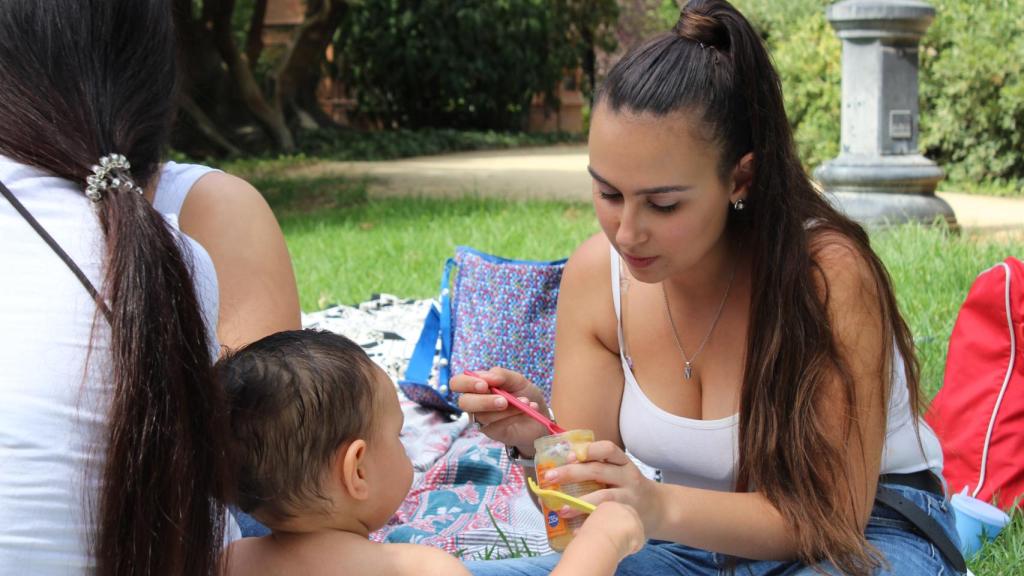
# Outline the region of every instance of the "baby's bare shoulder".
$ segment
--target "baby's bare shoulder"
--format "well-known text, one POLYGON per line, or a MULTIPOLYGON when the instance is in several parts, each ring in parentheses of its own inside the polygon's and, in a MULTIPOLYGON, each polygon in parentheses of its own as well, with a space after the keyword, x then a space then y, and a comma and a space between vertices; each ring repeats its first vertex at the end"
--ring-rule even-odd
POLYGON ((347 539, 334 541, 328 546, 322 537, 313 541, 281 543, 265 536, 264 538, 247 538, 234 542, 228 549, 221 561, 225 567, 224 576, 345 576, 349 574, 391 576, 466 576, 470 574, 456 558, 439 549, 427 546, 408 544, 381 544, 365 540, 355 543, 347 539))
POLYGON ((338 534, 321 533, 313 535, 268 536, 257 538, 244 538, 231 544, 222 558, 223 576, 343 576, 354 574, 382 574, 375 565, 373 548, 380 545, 368 541, 342 537, 338 534))
POLYGON ((411 576, 470 576, 469 572, 458 559, 440 549, 424 545, 408 544, 383 544, 388 553, 380 556, 388 557, 395 562, 391 567, 392 573, 398 576, 406 575, 411 576))
POLYGON ((279 563, 268 536, 260 538, 243 538, 232 543, 222 555, 221 562, 224 567, 223 576, 240 576, 244 575, 255 576, 278 574, 274 569, 279 563))

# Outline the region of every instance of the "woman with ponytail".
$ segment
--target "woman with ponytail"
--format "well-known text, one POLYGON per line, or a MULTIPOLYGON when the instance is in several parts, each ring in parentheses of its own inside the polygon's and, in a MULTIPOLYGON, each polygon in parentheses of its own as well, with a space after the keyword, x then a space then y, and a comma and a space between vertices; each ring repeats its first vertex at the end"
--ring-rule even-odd
POLYGON ((0 4, 0 186, 0 320, 0 574, 201 575, 216 573, 218 554, 231 531, 221 501, 229 484, 222 441, 226 436, 223 392, 213 384, 211 365, 217 353, 218 314, 231 331, 221 333, 233 346, 299 323, 290 266, 276 223, 255 190, 237 179, 196 166, 163 164, 176 94, 176 46, 170 2, 162 0, 6 0, 0 4), (256 276, 252 298, 242 295, 239 278, 256 276), (252 303, 262 300, 265 312, 259 321, 248 321, 240 313, 257 314, 252 303), (231 246, 253 251, 254 256, 230 253, 231 246), (270 262, 270 269, 252 263, 257 256, 270 262))
MULTIPOLYGON (((746 19, 725 0, 690 0, 673 30, 634 49, 613 67, 595 97, 589 143, 595 213, 604 232, 583 243, 566 265, 559 299, 552 409, 562 427, 593 429, 598 440, 589 447, 586 459, 545 473, 557 484, 595 479, 609 487, 586 496, 593 504, 613 499, 636 507, 652 542, 620 564, 618 574, 810 574, 814 573, 928 575, 963 571, 941 478, 942 454, 934 433, 920 419, 918 366, 909 330, 899 314, 890 279, 862 228, 836 211, 812 185, 796 154, 778 79, 764 45, 746 19), (624 450, 662 472, 660 484, 642 475, 624 450)), ((457 377, 452 385, 485 434, 505 443, 513 456, 532 457, 534 439, 546 432, 486 388, 499 385, 544 407, 541 391, 518 374, 495 368, 476 377, 457 377)), ((474 574, 545 574, 554 561, 543 558, 472 563, 474 574)))

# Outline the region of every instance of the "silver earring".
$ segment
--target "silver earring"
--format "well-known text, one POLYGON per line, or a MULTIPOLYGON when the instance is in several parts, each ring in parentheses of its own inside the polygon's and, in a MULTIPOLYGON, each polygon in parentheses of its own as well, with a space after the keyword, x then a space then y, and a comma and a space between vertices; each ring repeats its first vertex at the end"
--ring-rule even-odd
POLYGON ((733 209, 736 211, 740 211, 744 210, 745 206, 742 197, 735 202, 733 204, 733 209))

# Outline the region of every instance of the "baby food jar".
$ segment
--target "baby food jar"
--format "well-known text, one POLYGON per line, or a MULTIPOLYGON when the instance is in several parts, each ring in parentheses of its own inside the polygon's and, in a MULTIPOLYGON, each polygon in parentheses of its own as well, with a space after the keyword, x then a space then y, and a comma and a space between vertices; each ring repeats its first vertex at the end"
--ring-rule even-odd
MULTIPOLYGON (((576 454, 576 461, 582 461, 586 453, 586 446, 594 441, 593 430, 575 429, 560 434, 541 437, 535 440, 535 463, 538 482, 542 488, 557 490, 570 495, 578 497, 605 488, 602 484, 594 481, 562 484, 544 481, 544 475, 548 470, 569 463, 569 454, 576 454)), ((562 552, 573 538, 573 531, 580 527, 585 519, 585 515, 569 519, 561 518, 555 510, 551 510, 541 501, 547 535, 551 549, 562 552)))

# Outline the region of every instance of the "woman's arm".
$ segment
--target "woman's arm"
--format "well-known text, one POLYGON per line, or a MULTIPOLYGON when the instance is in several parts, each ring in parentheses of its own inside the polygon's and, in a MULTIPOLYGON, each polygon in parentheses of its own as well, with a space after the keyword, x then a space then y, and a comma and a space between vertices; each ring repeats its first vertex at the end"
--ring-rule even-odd
POLYGON ((557 308, 554 382, 552 390, 552 408, 559 424, 566 429, 584 428, 593 430, 597 440, 609 440, 622 447, 619 429, 619 413, 624 383, 624 375, 619 354, 617 324, 612 295, 609 245, 604 234, 597 234, 583 243, 570 258, 564 270, 557 308))
MULTIPOLYGON (((834 422, 827 439, 844 451, 849 480, 824 497, 838 498, 841 510, 861 526, 866 525, 873 502, 885 432, 884 392, 888 374, 883 374, 883 355, 892 344, 884 341, 881 316, 874 279, 866 262, 843 242, 822 248, 817 254, 822 280, 828 283, 827 305, 840 356, 853 376, 856 414, 847 414, 845 408, 846 388, 837 374, 827 382, 821 398, 821 422, 834 422)), ((798 550, 793 531, 775 506, 759 493, 736 493, 709 491, 674 485, 657 484, 645 478, 616 445, 605 442, 591 445, 586 463, 571 464, 554 471, 559 482, 598 480, 611 487, 584 497, 594 503, 613 500, 632 505, 644 521, 649 537, 667 540, 744 558, 786 560, 795 558, 798 550)))
POLYGON ((200 243, 210 255, 218 276, 220 307, 217 335, 222 346, 234 349, 275 332, 302 328, 296 284, 291 262, 283 235, 271 210, 259 192, 244 180, 224 173, 211 172, 198 180, 186 198, 179 220, 182 231, 200 243))
MULTIPOLYGON (((552 402, 557 420, 564 428, 586 428, 594 430, 596 439, 611 439, 619 444, 618 415, 622 392, 623 375, 617 352, 616 326, 611 294, 608 244, 602 235, 598 235, 586 241, 570 258, 563 273, 557 309, 555 367, 552 402)), ((462 409, 473 414, 487 436, 516 448, 528 458, 534 454, 533 441, 548 431, 524 416, 499 396, 487 393, 487 386, 478 378, 458 374, 451 382, 452 389, 461 393, 459 404, 462 409)), ((501 387, 538 405, 542 412, 546 409, 542 392, 519 374, 498 368, 479 373, 487 384, 501 387)))

